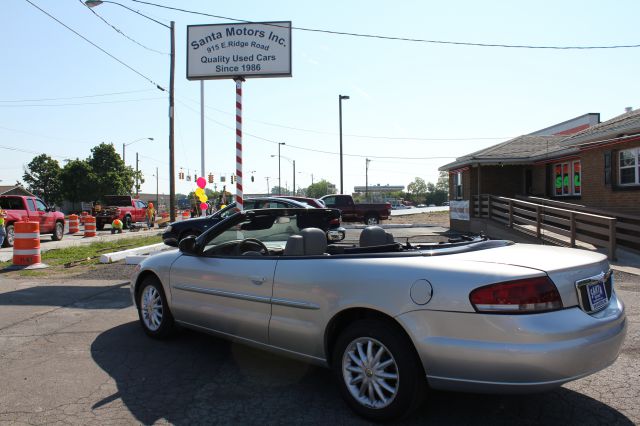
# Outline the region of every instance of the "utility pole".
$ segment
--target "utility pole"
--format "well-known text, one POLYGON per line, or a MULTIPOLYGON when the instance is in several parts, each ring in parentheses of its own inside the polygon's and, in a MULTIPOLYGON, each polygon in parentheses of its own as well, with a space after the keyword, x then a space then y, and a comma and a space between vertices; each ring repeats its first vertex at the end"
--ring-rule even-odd
POLYGON ((366 180, 365 193, 365 197, 369 202, 368 187, 368 170, 369 164, 371 160, 367 158, 366 159, 366 174, 365 172, 366 180))
POLYGON ((270 190, 269 181, 270 177, 265 177, 267 184, 267 195, 270 195, 270 190))
POLYGON ((295 196, 296 194, 296 185, 295 181, 296 177, 296 173, 295 160, 292 160, 293 164, 293 194, 291 195, 295 196))
POLYGON ((158 167, 156 167, 156 211, 158 211, 159 207, 159 196, 158 173, 158 167))
POLYGON ((175 176, 174 143, 174 91, 175 69, 175 22, 171 20, 170 25, 171 50, 170 53, 170 80, 169 103, 169 151, 170 191, 170 221, 175 222, 175 176))
POLYGON ((136 189, 136 198, 138 198, 139 194, 139 186, 138 182, 139 170, 139 163, 138 152, 136 152, 136 180, 135 178, 136 184, 135 183, 136 189))

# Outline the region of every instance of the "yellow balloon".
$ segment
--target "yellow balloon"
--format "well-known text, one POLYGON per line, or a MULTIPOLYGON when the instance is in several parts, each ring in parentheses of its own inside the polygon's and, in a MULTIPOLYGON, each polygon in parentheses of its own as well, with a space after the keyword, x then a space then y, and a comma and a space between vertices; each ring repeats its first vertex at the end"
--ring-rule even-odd
POLYGON ((200 197, 205 194, 204 190, 201 188, 197 188, 195 191, 195 195, 199 197, 200 197))
POLYGON ((203 203, 207 201, 208 199, 208 197, 207 196, 203 194, 204 195, 199 196, 199 200, 203 203))

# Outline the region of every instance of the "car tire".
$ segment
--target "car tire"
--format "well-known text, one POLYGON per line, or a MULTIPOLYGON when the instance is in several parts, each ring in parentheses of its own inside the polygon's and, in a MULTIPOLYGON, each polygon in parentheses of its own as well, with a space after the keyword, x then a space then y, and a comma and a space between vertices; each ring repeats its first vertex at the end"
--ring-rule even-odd
POLYGON ((131 221, 131 216, 128 215, 124 217, 123 222, 123 229, 128 229, 131 227, 132 219, 131 221))
POLYGON ((12 224, 8 224, 10 225, 6 225, 5 230, 6 236, 5 234, 5 239, 3 245, 3 247, 13 247, 15 235, 14 225, 12 224))
POLYGON ((57 241, 62 240, 62 239, 64 235, 64 223, 59 221, 55 224, 53 232, 52 237, 51 237, 53 241, 57 241))
POLYGON ((427 385, 423 368, 410 340, 394 326, 382 320, 368 319, 358 321, 346 328, 338 337, 333 354, 333 369, 343 397, 349 406, 359 415, 374 422, 383 422, 395 420, 410 415, 423 400, 427 385))
POLYGON ((139 320, 146 334, 152 338, 161 339, 169 337, 172 333, 175 327, 174 319, 168 306, 166 297, 161 284, 155 276, 148 276, 143 281, 138 292, 137 304, 139 320))
POLYGON ((378 216, 374 214, 370 214, 366 216, 364 221, 365 225, 378 225, 380 222, 378 216))

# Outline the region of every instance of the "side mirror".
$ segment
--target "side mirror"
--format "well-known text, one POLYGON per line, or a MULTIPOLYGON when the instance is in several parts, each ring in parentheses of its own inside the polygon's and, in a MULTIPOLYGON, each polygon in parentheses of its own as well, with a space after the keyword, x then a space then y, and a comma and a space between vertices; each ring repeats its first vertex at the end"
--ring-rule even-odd
POLYGON ((196 254, 197 249, 196 242, 196 237, 191 235, 189 235, 180 241, 178 246, 180 251, 184 253, 191 254, 196 254))

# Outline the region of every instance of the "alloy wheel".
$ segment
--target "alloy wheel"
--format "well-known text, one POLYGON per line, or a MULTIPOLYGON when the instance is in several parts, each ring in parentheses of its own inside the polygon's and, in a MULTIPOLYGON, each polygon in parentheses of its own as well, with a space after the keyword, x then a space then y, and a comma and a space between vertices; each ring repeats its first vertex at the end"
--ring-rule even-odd
POLYGON ((144 324, 150 331, 157 331, 162 324, 163 316, 163 307, 162 298, 158 290, 154 286, 148 285, 143 291, 141 299, 141 304, 140 308, 144 324))

